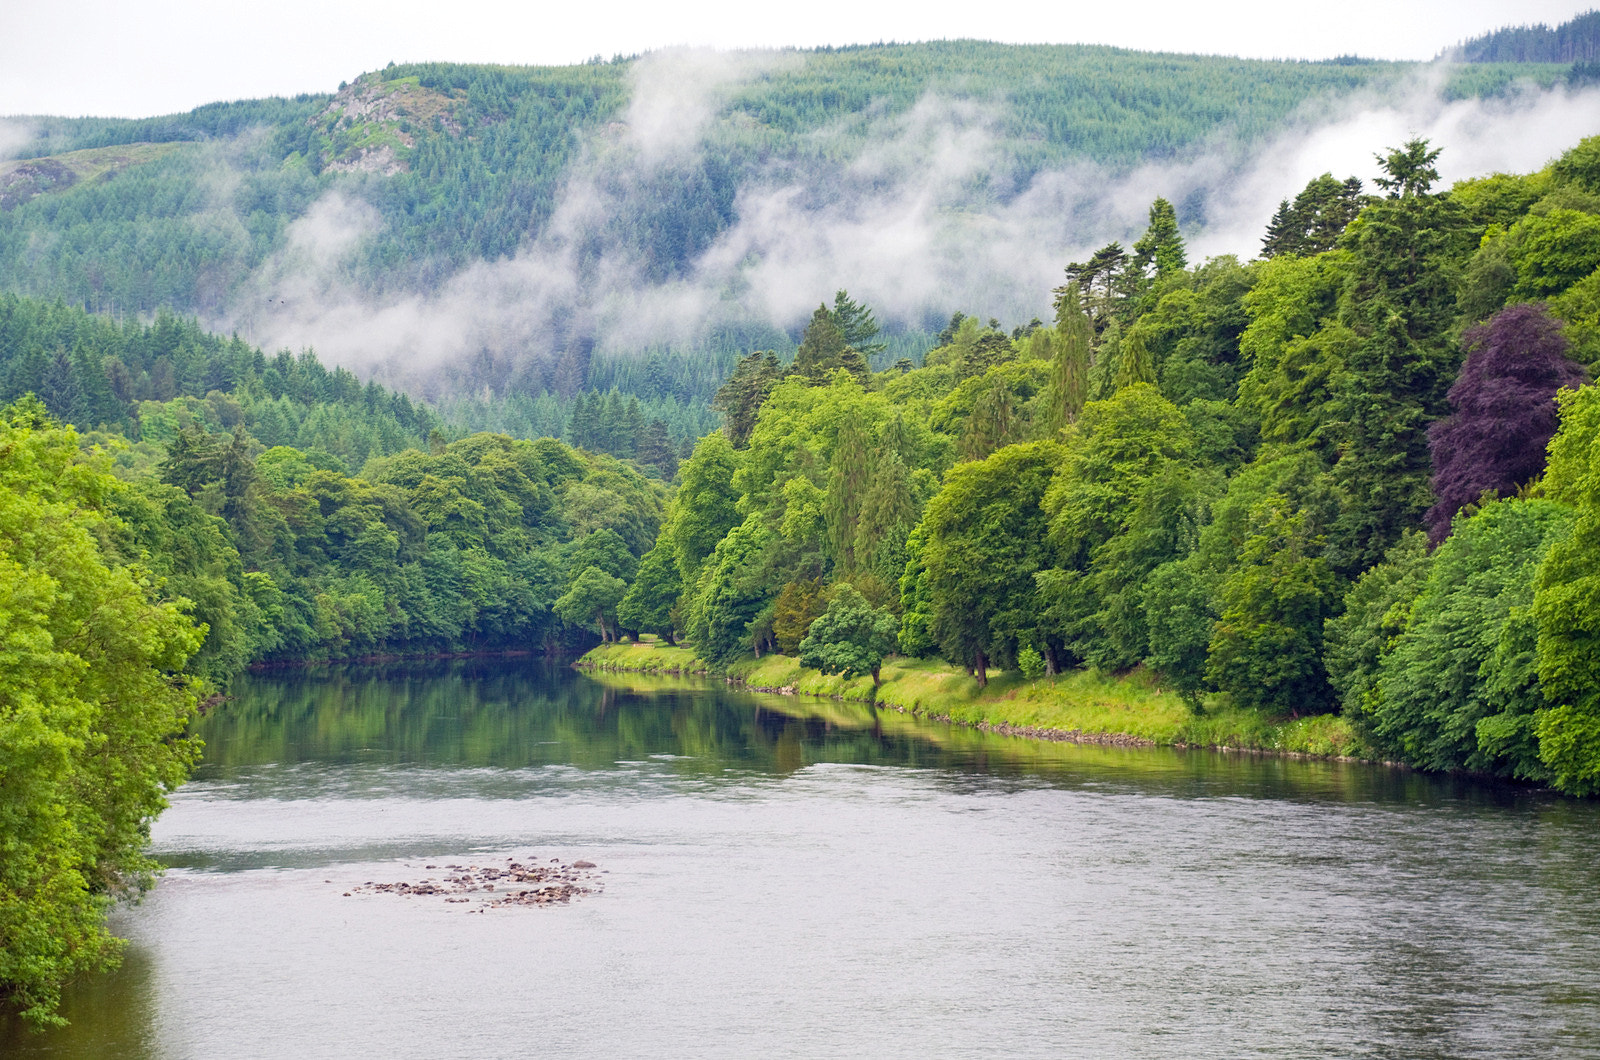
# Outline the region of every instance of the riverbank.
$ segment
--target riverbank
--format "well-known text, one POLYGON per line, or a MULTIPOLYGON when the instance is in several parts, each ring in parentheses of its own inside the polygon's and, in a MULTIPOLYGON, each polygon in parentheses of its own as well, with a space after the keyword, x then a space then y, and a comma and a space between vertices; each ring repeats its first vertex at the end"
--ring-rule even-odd
POLYGON ((708 666, 689 649, 648 641, 598 646, 577 661, 578 666, 603 670, 720 676, 754 690, 844 699, 991 731, 1043 739, 1127 745, 1195 747, 1340 758, 1369 758, 1370 753, 1345 719, 1330 715, 1278 720, 1230 704, 1225 697, 1210 697, 1205 714, 1195 715, 1176 692, 1162 688, 1153 674, 1140 670, 1121 676, 1082 671, 1031 680, 1016 672, 993 672, 986 687, 960 670, 936 660, 893 659, 884 664, 876 695, 870 677, 846 679, 803 667, 792 657, 777 655, 739 661, 722 670, 708 666))

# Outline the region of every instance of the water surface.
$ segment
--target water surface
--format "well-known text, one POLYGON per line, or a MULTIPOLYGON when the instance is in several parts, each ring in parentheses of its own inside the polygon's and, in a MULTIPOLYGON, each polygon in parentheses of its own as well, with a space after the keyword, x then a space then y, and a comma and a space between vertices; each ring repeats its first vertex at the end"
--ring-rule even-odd
POLYGON ((0 1054, 23 1057, 849 1056, 1320 1057, 1600 1056, 1600 807, 1514 789, 1347 764, 1043 743, 936 725, 844 704, 737 692, 715 683, 586 676, 530 659, 305 670, 244 679, 204 722, 205 762, 154 829, 155 851, 172 869, 143 904, 118 911, 114 927, 131 940, 125 967, 68 992, 69 1029, 35 1036, 0 1023, 0 1054), (349 891, 370 881, 437 879, 442 864, 495 865, 508 859, 590 859, 604 872, 604 891, 556 908, 493 908, 349 891))

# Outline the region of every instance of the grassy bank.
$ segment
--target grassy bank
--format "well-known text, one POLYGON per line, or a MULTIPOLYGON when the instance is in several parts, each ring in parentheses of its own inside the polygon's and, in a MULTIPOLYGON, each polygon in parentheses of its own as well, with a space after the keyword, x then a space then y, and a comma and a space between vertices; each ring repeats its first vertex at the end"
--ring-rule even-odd
POLYGON ((1175 692, 1161 688, 1156 678, 1143 670, 1120 676, 1084 671, 1030 680, 1015 672, 996 672, 982 689, 975 679, 941 661, 898 659, 885 663, 875 698, 871 679, 830 676, 801 666, 795 658, 778 655, 739 660, 720 672, 706 665, 689 649, 648 642, 599 646, 579 660, 581 666, 650 673, 720 673, 753 688, 866 702, 931 718, 1028 735, 1109 742, 1221 747, 1328 756, 1367 757, 1367 750, 1343 717, 1327 716, 1282 720, 1231 705, 1224 696, 1211 697, 1204 714, 1195 715, 1175 692))

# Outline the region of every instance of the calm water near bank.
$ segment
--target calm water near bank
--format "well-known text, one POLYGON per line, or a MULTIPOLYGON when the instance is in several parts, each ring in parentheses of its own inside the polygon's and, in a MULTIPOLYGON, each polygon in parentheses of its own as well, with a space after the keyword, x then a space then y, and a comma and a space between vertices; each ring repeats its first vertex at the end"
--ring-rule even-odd
POLYGON ((1468 1057, 1600 1056, 1600 806, 1501 787, 1348 764, 1042 743, 931 724, 829 701, 758 695, 672 679, 588 676, 523 658, 252 675, 204 720, 205 763, 154 828, 155 850, 172 868, 144 903, 118 911, 115 928, 131 941, 124 968, 69 991, 70 1029, 33 1035, 0 1022, 0 1056, 208 1058, 213 1057, 701 1056, 1468 1057), (462 903, 351 890, 367 883, 440 879, 445 865, 491 866, 592 860, 604 890, 552 908, 486 908, 482 891, 462 903))

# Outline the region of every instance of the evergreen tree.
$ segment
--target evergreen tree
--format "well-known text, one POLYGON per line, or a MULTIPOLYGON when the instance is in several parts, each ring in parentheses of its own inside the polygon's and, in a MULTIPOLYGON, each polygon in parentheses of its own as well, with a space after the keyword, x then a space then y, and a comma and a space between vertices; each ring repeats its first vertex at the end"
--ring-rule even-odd
POLYGON ((871 474, 868 440, 857 415, 847 414, 839 426, 830 469, 823 509, 827 528, 829 548, 836 569, 848 575, 857 571, 864 557, 857 554, 858 529, 863 499, 871 474))
POLYGON ((747 445, 761 406, 783 375, 776 354, 771 351, 758 351, 740 359, 733 371, 712 400, 711 408, 723 414, 725 434, 737 449, 747 445))
POLYGON ((678 463, 673 448, 667 425, 663 420, 656 418, 649 421, 642 430, 636 454, 636 458, 640 463, 650 465, 659 469, 663 477, 670 478, 676 473, 678 463))
POLYGON ((645 424, 642 408, 637 397, 630 394, 623 407, 613 455, 625 458, 636 458, 645 424))
POLYGON ((598 394, 592 395, 586 391, 580 391, 572 403, 567 430, 567 440, 572 447, 596 451, 597 421, 597 411, 594 406, 601 400, 598 394))
POLYGON ((1168 200, 1158 197, 1150 206, 1148 229, 1134 245, 1131 263, 1133 269, 1138 275, 1160 279, 1187 268, 1186 248, 1180 232, 1174 207, 1168 200))
POLYGON ((1119 348, 1115 375, 1112 382, 1113 389, 1118 389, 1137 384, 1155 384, 1156 376, 1145 334, 1139 327, 1133 327, 1122 337, 1119 348))
POLYGON ((1069 281, 1077 283, 1083 294, 1086 307, 1094 323, 1097 332, 1102 330, 1115 318, 1120 302, 1126 293, 1125 275, 1128 271, 1129 256, 1119 242, 1113 242, 1097 250, 1086 262, 1068 264, 1066 271, 1069 281))
POLYGON ((1047 415, 1041 424, 1050 435, 1076 421, 1088 396, 1089 370, 1091 365, 1093 332, 1092 323, 1083 308, 1080 288, 1074 280, 1054 290, 1056 315, 1055 332, 1052 342, 1053 359, 1051 388, 1048 394, 1047 415))
POLYGON ((1022 432, 1012 393, 1004 379, 996 374, 981 391, 964 426, 959 445, 963 460, 982 460, 997 450, 1020 439, 1022 432))
POLYGON ((803 377, 813 385, 826 385, 836 370, 844 367, 865 385, 868 374, 866 363, 860 352, 849 346, 832 313, 824 303, 818 307, 804 332, 791 372, 803 377))
POLYGON ((858 567, 867 570, 886 586, 895 583, 903 572, 906 560, 905 542, 919 515, 908 469, 896 449, 886 444, 874 449, 869 482, 861 502, 856 539, 853 550, 858 567))
POLYGON ((1338 570, 1351 574, 1377 562, 1406 528, 1417 526, 1431 502, 1427 426, 1446 411, 1445 395, 1459 358, 1446 333, 1454 318, 1453 269, 1464 248, 1458 209, 1444 196, 1430 193, 1438 150, 1430 150, 1425 141, 1414 140, 1380 158, 1386 175, 1377 181, 1389 194, 1365 209, 1349 240, 1350 267, 1338 317, 1356 336, 1347 351, 1345 384, 1338 395, 1339 457, 1333 473, 1343 497, 1342 512, 1330 538, 1330 557, 1338 570))
POLYGON ((881 330, 870 309, 864 305, 849 298, 847 291, 842 289, 837 291, 832 312, 834 320, 840 331, 846 344, 868 359, 887 348, 886 343, 873 341, 881 330))
POLYGON ((1332 249, 1350 222, 1357 216, 1362 204, 1361 181, 1353 176, 1341 183, 1328 172, 1310 181, 1292 202, 1283 200, 1269 225, 1263 243, 1262 257, 1268 259, 1286 254, 1309 256, 1332 249))

